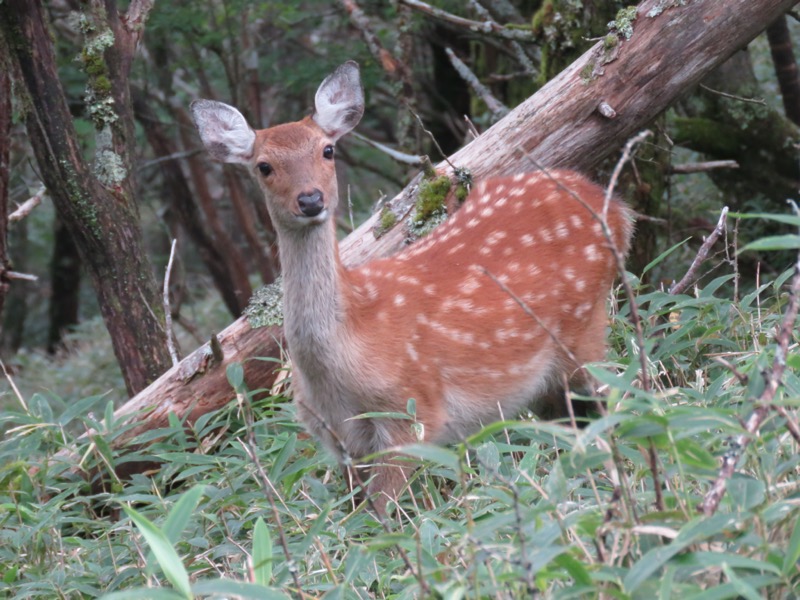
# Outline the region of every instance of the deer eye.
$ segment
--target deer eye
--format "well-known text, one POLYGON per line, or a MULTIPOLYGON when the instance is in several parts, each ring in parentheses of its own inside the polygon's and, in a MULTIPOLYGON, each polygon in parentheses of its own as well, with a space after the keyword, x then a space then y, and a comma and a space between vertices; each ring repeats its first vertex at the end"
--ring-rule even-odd
POLYGON ((323 156, 324 158, 329 160, 333 159, 334 155, 334 146, 332 145, 327 145, 323 150, 323 156))
POLYGON ((265 162, 260 162, 262 163, 258 163, 257 167, 262 175, 265 177, 269 176, 273 172, 273 168, 270 164, 265 162))

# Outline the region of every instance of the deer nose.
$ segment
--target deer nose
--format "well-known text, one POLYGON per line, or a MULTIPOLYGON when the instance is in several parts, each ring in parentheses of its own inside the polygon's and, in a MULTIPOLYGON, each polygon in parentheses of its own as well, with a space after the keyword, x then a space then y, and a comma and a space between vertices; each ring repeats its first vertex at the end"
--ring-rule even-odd
POLYGON ((302 193, 298 195, 297 199, 300 210, 304 216, 311 217, 319 215, 322 211, 324 207, 323 200, 323 195, 321 191, 315 188, 311 193, 302 193))

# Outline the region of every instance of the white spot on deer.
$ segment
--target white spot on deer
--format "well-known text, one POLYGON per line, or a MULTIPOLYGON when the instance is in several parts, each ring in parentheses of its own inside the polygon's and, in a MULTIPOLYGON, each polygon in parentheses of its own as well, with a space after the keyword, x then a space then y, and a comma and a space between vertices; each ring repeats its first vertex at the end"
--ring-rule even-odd
POLYGON ((528 247, 532 246, 535 242, 534 237, 530 234, 525 234, 521 236, 520 241, 524 246, 528 247))
POLYGON ((480 254, 484 256, 488 256, 491 252, 491 247, 489 246, 482 246, 479 251, 480 254))
POLYGON ((431 284, 428 284, 423 287, 423 292, 427 295, 432 296, 436 295, 436 289, 435 285, 431 284))
POLYGON ((504 257, 510 257, 514 252, 513 248, 509 246, 506 246, 503 251, 503 253, 502 253, 504 257))
POLYGON ((560 190, 555 190, 551 192, 545 197, 545 201, 551 203, 555 203, 559 201, 562 195, 560 190))
POLYGON ((490 349, 491 348, 491 344, 489 342, 485 341, 481 341, 478 345, 481 349, 486 350, 490 349))
POLYGON ((486 207, 488 208, 484 208, 480 213, 481 218, 488 218, 492 216, 494 212, 493 208, 491 207, 486 207))
POLYGON ((541 272, 541 270, 539 266, 535 264, 530 264, 527 269, 527 273, 529 277, 534 277, 538 276, 541 272))
POLYGON ((577 275, 572 267, 567 267, 563 270, 563 274, 565 278, 569 281, 573 281, 577 275))
POLYGON ((464 210, 465 214, 469 214, 473 212, 474 211, 476 207, 476 203, 473 201, 469 202, 468 202, 464 210))
POLYGON ((559 222, 556 226, 555 230, 557 237, 563 239, 569 236, 569 229, 565 222, 559 222))
POLYGON ((462 294, 467 295, 471 294, 481 288, 481 284, 477 278, 471 275, 464 279, 459 286, 459 290, 462 294))
POLYGON ((378 289, 375 285, 368 281, 365 285, 367 296, 369 300, 373 300, 377 299, 378 295, 378 289))
POLYGON ((455 303, 456 307, 466 312, 473 312, 474 306, 472 300, 468 299, 461 299, 455 303))
POLYGON ((592 226, 592 230, 598 235, 602 235, 602 227, 601 223, 596 221, 592 226))
POLYGON ((520 197, 525 195, 526 193, 526 189, 522 187, 515 187, 510 191, 509 196, 514 197, 520 197))
POLYGON ((493 232, 486 238, 486 242, 489 246, 493 246, 503 239, 507 237, 507 235, 505 231, 498 230, 493 232))
POLYGON ((512 179, 513 182, 518 183, 522 181, 528 175, 524 173, 518 173, 513 176, 512 179))
POLYGON ((511 297, 508 297, 504 300, 503 305, 506 310, 512 310, 520 305, 511 297))
POLYGON ((418 353, 413 345, 409 342, 407 342, 406 345, 406 350, 408 354, 412 361, 417 362, 418 362, 419 357, 418 353))
POLYGON ((505 191, 506 187, 504 184, 499 184, 495 189, 495 194, 498 195, 502 194, 505 191))
POLYGON ((520 269, 520 263, 516 261, 514 261, 508 265, 508 270, 513 273, 517 273, 520 269))
POLYGON ((364 268, 363 267, 362 272, 365 277, 370 277, 374 274, 373 273, 369 268, 364 268))
POLYGON ((495 203, 495 208, 502 208, 508 201, 508 197, 506 196, 501 196, 495 203))
POLYGON ((397 294, 399 295, 395 296, 394 301, 395 306, 402 306, 405 302, 405 297, 401 294, 397 294))
POLYGON ((416 277, 407 275, 403 275, 398 277, 397 281, 401 283, 412 285, 420 285, 420 281, 416 277))
POLYGON ((576 291, 581 292, 585 290, 586 286, 586 282, 582 279, 577 279, 575 282, 575 287, 576 291))
POLYGON ((525 341, 531 341, 537 336, 534 332, 529 330, 522 334, 522 339, 525 341))
POLYGON ((481 204, 488 204, 490 203, 492 199, 492 195, 488 194, 485 194, 480 197, 479 202, 481 204))
POLYGON ((541 228, 538 233, 544 240, 544 241, 548 242, 552 241, 553 237, 551 232, 550 230, 546 228, 541 228))
POLYGON ((580 305, 575 309, 575 316, 577 317, 581 317, 585 315, 592 307, 590 303, 584 303, 580 305))
POLYGON ((596 262, 600 257, 597 251, 597 247, 593 244, 591 244, 584 247, 584 254, 587 260, 591 262, 596 262))
POLYGON ((571 223, 573 227, 577 229, 581 229, 583 226, 583 220, 577 215, 574 214, 569 217, 571 223))
POLYGON ((465 242, 461 242, 449 249, 447 252, 448 255, 452 255, 457 253, 463 250, 465 246, 465 242))
POLYGON ((477 226, 480 222, 480 219, 476 218, 472 218, 471 220, 466 223, 466 227, 469 228, 473 228, 477 226))

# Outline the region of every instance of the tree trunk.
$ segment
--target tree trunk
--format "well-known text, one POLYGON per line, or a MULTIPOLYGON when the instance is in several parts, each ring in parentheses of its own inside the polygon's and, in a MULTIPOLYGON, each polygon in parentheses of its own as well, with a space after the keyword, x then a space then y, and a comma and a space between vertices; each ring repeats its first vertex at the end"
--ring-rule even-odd
MULTIPOLYGON (((174 209, 175 215, 193 243, 203 263, 209 272, 228 309, 234 317, 240 316, 252 293, 247 271, 238 252, 230 251, 233 244, 227 235, 219 239, 210 233, 196 202, 182 169, 177 161, 169 160, 161 163, 160 168, 169 197, 163 200, 174 209)), ((177 147, 164 131, 162 124, 141 93, 134 95, 135 112, 143 127, 146 136, 157 157, 169 156, 177 152, 177 147)), ((220 234, 225 232, 220 227, 220 234)))
MULTIPOLYGON (((111 336, 116 357, 122 369, 128 391, 132 395, 143 389, 170 365, 163 322, 163 310, 158 287, 142 244, 137 206, 132 198, 128 154, 133 124, 118 121, 130 121, 127 97, 127 76, 135 35, 122 32, 112 2, 102 5, 92 2, 92 11, 102 12, 105 5, 112 13, 108 17, 115 32, 112 46, 103 51, 84 49, 83 57, 95 94, 99 95, 89 108, 94 117, 100 118, 104 124, 97 123, 99 147, 94 173, 84 160, 57 71, 53 43, 40 0, 6 0, 0 7, 0 27, 5 52, 14 63, 13 75, 27 95, 25 122, 41 176, 61 218, 70 232, 93 283, 104 320, 111 336)), ((136 29, 135 12, 140 3, 132 2, 126 24, 136 29)))
MULTIPOLYGON (((664 0, 642 1, 631 38, 611 47, 601 42, 471 144, 454 154, 449 161, 457 166, 469 168, 476 179, 555 166, 588 171, 619 148, 635 132, 649 123, 678 97, 795 4, 796 0, 729 0, 725 2, 695 2, 658 10, 664 0), (602 116, 597 110, 602 101, 617 111, 615 119, 602 116)), ((270 387, 274 371, 260 361, 246 360, 256 356, 278 356, 281 327, 253 328, 241 317, 217 336, 218 342, 205 344, 117 411, 116 418, 147 414, 140 424, 117 437, 114 442, 118 447, 144 431, 166 425, 169 412, 190 420, 225 405, 234 394, 226 379, 226 366, 240 361, 245 367, 245 379, 250 389, 270 387)), ((374 228, 381 217, 374 215, 341 243, 342 260, 349 268, 402 249, 407 234, 402 221, 409 215, 419 180, 419 176, 389 204, 399 221, 391 230, 376 239, 374 228)), ((437 168, 445 173, 451 168, 442 162, 437 168)))
POLYGON ((56 217, 54 225, 54 243, 51 264, 51 295, 49 301, 49 326, 47 350, 51 353, 55 353, 58 349, 65 333, 78 324, 81 263, 78 250, 67 228, 60 218, 56 217))
POLYGON ((4 302, 10 286, 10 280, 8 276, 9 267, 8 246, 8 210, 10 171, 11 115, 12 106, 11 97, 11 82, 8 70, 7 60, 0 60, 0 325, 1 327, 4 302))

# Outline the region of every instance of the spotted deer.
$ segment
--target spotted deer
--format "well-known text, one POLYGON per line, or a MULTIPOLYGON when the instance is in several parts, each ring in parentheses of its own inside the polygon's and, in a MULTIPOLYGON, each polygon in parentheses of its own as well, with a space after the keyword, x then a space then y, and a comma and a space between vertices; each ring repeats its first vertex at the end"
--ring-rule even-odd
MULTIPOLYGON (((486 423, 517 415, 527 407, 548 418, 565 415, 565 385, 585 390, 591 383, 581 365, 604 358, 607 297, 616 273, 615 260, 601 222, 603 213, 614 244, 623 255, 627 251, 632 229, 630 213, 617 199, 604 202, 604 191, 577 173, 561 171, 527 173, 478 181, 461 208, 430 235, 396 255, 348 270, 340 261, 334 217, 339 199, 334 161, 335 143, 358 124, 365 108, 358 65, 351 61, 340 66, 324 80, 315 94, 315 113, 299 121, 254 131, 237 109, 219 102, 198 99, 191 108, 205 148, 218 161, 246 164, 258 181, 277 233, 283 272, 284 331, 293 367, 292 386, 300 420, 341 460, 368 456, 416 441, 408 420, 393 418, 357 418, 364 413, 405 412, 409 398, 416 400, 416 418, 424 427, 424 440, 440 444, 460 440, 486 423)), ((369 490, 379 511, 402 490, 409 468, 389 452, 369 469, 369 490)))

